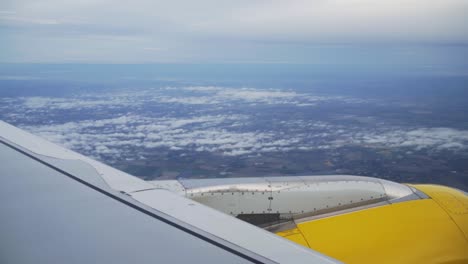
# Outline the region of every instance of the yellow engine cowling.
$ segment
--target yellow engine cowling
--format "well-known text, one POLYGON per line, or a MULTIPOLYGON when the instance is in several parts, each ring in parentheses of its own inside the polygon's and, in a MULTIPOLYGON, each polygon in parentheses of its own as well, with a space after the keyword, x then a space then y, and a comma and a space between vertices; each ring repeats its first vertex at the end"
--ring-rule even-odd
POLYGON ((278 232, 277 234, 304 246, 308 247, 347 263, 468 263, 468 196, 461 191, 446 187, 433 185, 413 185, 418 189, 428 195, 431 199, 419 199, 390 204, 303 222, 298 222, 294 229, 278 232))

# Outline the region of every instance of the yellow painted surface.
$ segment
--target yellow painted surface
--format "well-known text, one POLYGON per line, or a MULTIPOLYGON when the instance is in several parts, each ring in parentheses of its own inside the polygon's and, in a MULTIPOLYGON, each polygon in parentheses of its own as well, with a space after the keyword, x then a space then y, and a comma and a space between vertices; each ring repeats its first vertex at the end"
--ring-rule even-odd
POLYGON ((279 235, 305 247, 309 247, 308 243, 307 242, 302 234, 299 229, 291 229, 293 230, 289 230, 277 233, 277 235, 279 235))
POLYGON ((465 236, 468 240, 468 196, 457 190, 443 186, 431 185, 415 185, 414 187, 422 191, 428 195, 444 209, 464 233, 465 236))
POLYGON ((278 233, 279 235, 347 263, 468 263, 468 240, 465 236, 468 231, 467 215, 464 210, 468 201, 468 197, 457 191, 445 187, 424 185, 425 186, 414 186, 435 199, 415 200, 382 206, 311 221, 298 224, 296 229, 278 233), (453 202, 455 198, 459 202, 453 202))

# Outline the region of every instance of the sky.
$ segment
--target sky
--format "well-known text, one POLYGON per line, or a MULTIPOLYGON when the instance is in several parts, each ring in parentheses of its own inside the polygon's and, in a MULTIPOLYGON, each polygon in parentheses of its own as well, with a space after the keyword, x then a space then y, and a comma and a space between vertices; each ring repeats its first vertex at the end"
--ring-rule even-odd
POLYGON ((353 60, 363 56, 368 59, 386 49, 386 59, 391 59, 395 50, 402 56, 422 46, 468 46, 468 0, 288 0, 240 0, 234 1, 216 0, 180 1, 136 0, 132 1, 90 0, 1 0, 0 5, 0 62, 51 63, 202 63, 207 62, 228 63, 322 63, 339 56, 353 60))

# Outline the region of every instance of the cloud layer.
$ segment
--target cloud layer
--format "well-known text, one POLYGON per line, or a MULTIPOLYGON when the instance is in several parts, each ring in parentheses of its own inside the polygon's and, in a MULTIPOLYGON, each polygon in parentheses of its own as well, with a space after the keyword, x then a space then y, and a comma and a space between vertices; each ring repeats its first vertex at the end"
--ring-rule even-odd
MULTIPOLYGON (((382 122, 371 125, 344 124, 343 121, 331 119, 324 121, 311 116, 282 116, 269 112, 271 108, 284 107, 291 113, 300 113, 319 107, 335 107, 372 105, 372 101, 348 97, 320 96, 285 90, 197 86, 115 91, 111 95, 105 92, 68 97, 35 97, 1 98, 0 110, 5 112, 6 121, 13 122, 32 132, 64 146, 94 157, 110 159, 144 159, 146 153, 162 150, 174 151, 180 154, 187 152, 207 152, 224 156, 261 155, 272 152, 305 151, 332 149, 356 146, 379 149, 383 148, 413 151, 468 151, 468 131, 444 127, 420 127, 387 125, 382 122)), ((361 120, 367 118, 350 115, 346 118, 361 120)))
POLYGON ((339 96, 320 96, 301 93, 289 90, 245 88, 236 88, 212 86, 190 86, 188 87, 170 87, 134 90, 116 91, 100 93, 85 94, 69 97, 41 97, 37 96, 29 97, 5 98, 0 98, 0 102, 4 102, 3 106, 7 107, 6 103, 14 103, 25 111, 77 110, 90 109, 113 109, 127 107, 137 108, 146 105, 175 105, 179 104, 184 105, 226 105, 241 104, 253 106, 257 104, 272 105, 314 106, 320 103, 337 102, 354 104, 363 103, 369 101, 351 97, 339 96))
POLYGON ((111 155, 115 157, 131 157, 137 148, 142 154, 146 150, 162 148, 174 151, 184 151, 207 152, 227 156, 252 155, 271 152, 306 151, 324 149, 334 149, 342 147, 365 146, 372 148, 387 148, 391 149, 400 148, 415 151, 425 150, 434 151, 448 150, 455 151, 468 149, 468 131, 446 128, 419 128, 415 129, 399 128, 392 128, 392 131, 370 131, 357 127, 345 127, 319 122, 299 121, 283 124, 302 133, 291 134, 278 131, 252 131, 239 129, 246 123, 253 122, 249 116, 234 115, 199 116, 192 118, 151 118, 135 115, 130 115, 110 119, 90 120, 52 125, 29 126, 23 127, 28 130, 67 147, 97 157, 101 155, 111 155))

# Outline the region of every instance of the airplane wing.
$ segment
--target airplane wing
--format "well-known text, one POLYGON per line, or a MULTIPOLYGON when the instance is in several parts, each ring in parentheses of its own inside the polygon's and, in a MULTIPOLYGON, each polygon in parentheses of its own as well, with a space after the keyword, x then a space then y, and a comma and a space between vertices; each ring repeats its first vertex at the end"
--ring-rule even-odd
POLYGON ((442 186, 430 185, 407 185, 376 178, 344 175, 247 178, 191 179, 145 181, 57 145, 0 121, 0 263, 173 263, 192 262, 218 263, 362 263, 466 263, 468 259, 468 197, 466 192, 442 186))
POLYGON ((170 191, 144 181, 94 160, 59 146, 0 121, 0 263, 228 263, 340 263, 338 261, 260 228, 180 195, 175 191, 170 191))

